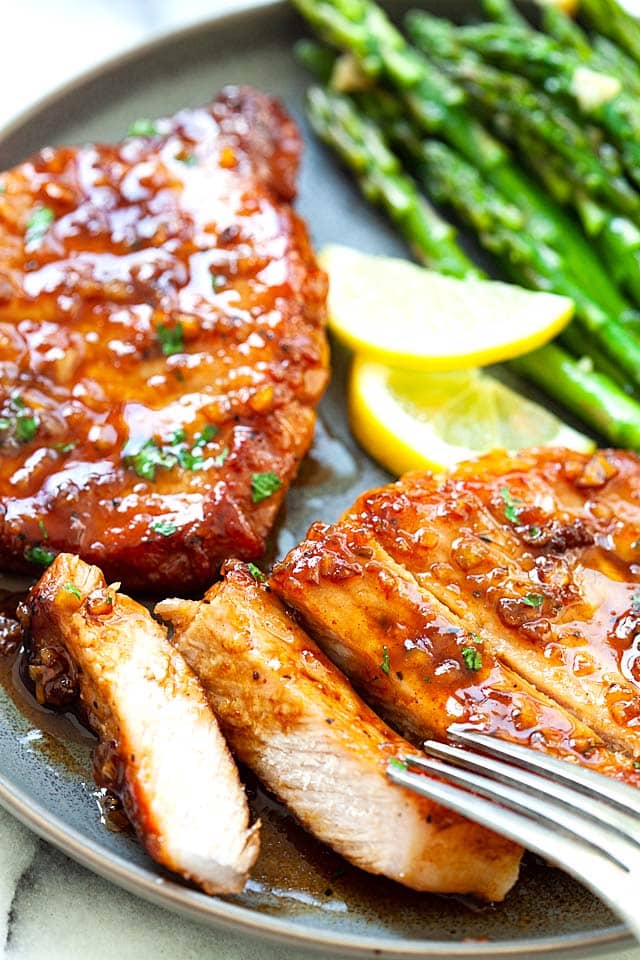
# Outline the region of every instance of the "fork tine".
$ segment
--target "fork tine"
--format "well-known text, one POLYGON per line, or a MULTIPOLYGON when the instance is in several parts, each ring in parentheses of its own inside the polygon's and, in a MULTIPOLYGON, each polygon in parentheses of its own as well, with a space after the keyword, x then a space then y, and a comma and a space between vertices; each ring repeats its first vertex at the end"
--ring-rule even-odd
POLYGON ((629 844, 625 842, 610 828, 582 818, 580 814, 541 794, 527 794, 523 791, 487 777, 450 764, 423 756, 407 756, 404 761, 409 765, 436 776, 444 776, 447 781, 479 794, 486 798, 508 806, 512 810, 534 819, 541 823, 567 831, 625 868, 634 857, 629 844))
POLYGON ((507 784, 519 787, 529 793, 543 793, 568 807, 579 810, 580 814, 588 817, 598 823, 604 823, 640 848, 640 825, 637 818, 630 815, 607 802, 579 792, 553 779, 544 777, 539 774, 472 751, 451 745, 434 741, 425 741, 424 750, 432 756, 459 764, 472 771, 494 777, 507 784))
POLYGON ((554 831, 528 817, 447 783, 417 774, 409 772, 403 764, 391 761, 387 770, 388 777, 396 784, 435 801, 537 853, 575 877, 609 905, 611 909, 624 919, 636 938, 640 941, 640 917, 637 910, 635 889, 628 871, 574 835, 554 831))
POLYGON ((602 799, 605 798, 618 807, 636 816, 640 815, 640 790, 603 775, 536 750, 473 731, 455 729, 450 731, 451 739, 481 751, 491 756, 506 758, 510 762, 525 768, 544 771, 550 778, 569 785, 587 795, 602 799))

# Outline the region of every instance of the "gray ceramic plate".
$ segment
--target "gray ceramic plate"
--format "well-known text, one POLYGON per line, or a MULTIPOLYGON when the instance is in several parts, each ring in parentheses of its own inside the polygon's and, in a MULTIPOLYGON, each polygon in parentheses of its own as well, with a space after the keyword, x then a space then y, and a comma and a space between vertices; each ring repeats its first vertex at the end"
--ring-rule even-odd
MULTIPOLYGON (((457 900, 409 893, 396 885, 364 875, 312 841, 283 811, 254 788, 254 805, 265 823, 264 851, 245 894, 227 899, 209 898, 170 879, 149 860, 129 834, 108 829, 91 776, 91 737, 69 720, 37 712, 15 675, 0 686, 0 802, 31 828, 83 864, 138 895, 194 918, 333 955, 403 957, 484 957, 573 956, 625 946, 625 932, 601 904, 563 874, 529 860, 520 881, 503 906, 480 910, 457 900)), ((160 115, 207 101, 225 83, 252 83, 282 97, 305 131, 307 146, 299 205, 318 243, 338 240, 372 252, 405 253, 384 220, 365 206, 351 182, 316 143, 303 120, 302 99, 307 79, 292 60, 291 44, 304 28, 286 3, 253 4, 243 10, 164 38, 105 65, 53 94, 0 134, 0 169, 14 164, 44 144, 119 138, 136 117, 160 115)), ((363 490, 387 478, 350 439, 344 409, 344 359, 336 351, 333 383, 322 407, 317 442, 290 497, 271 550, 282 555, 316 517, 331 522, 363 490)), ((475 1, 431 0, 430 9, 458 14, 467 13, 475 1)))

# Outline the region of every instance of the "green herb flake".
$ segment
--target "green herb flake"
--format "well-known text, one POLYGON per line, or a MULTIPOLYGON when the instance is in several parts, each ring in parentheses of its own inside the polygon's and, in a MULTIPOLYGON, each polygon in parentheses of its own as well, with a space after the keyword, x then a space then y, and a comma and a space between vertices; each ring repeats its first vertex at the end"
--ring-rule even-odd
POLYGON ((387 767, 387 771, 395 770, 399 771, 406 772, 407 768, 407 763, 395 757, 391 757, 388 761, 387 767))
POLYGON ((131 468, 143 479, 150 481, 155 479, 156 470, 160 468, 170 469, 178 462, 175 454, 167 452, 159 447, 156 441, 152 438, 145 443, 135 454, 127 455, 124 459, 125 465, 131 468))
POLYGON ((52 563, 56 556, 56 554, 41 546, 37 545, 33 546, 27 547, 24 553, 24 556, 27 561, 32 563, 47 567, 52 563))
POLYGON ((7 431, 10 427, 12 422, 9 418, 5 417, 0 417, 0 431, 7 431))
POLYGON ((82 593, 74 583, 69 582, 64 584, 62 589, 67 592, 71 594, 78 599, 82 599, 82 593))
POLYGON ((75 442, 68 442, 64 443, 58 443, 54 444, 54 449, 61 454, 65 454, 70 452, 75 449, 76 445, 75 442))
POLYGON ((159 324, 156 328, 156 333, 157 339, 161 345, 163 355, 167 357, 184 352, 184 345, 182 324, 179 322, 173 327, 168 327, 163 324, 159 324))
POLYGON ((250 561, 247 566, 250 573, 254 580, 261 582, 266 582, 266 577, 259 567, 250 561))
POLYGON ((128 133, 129 137, 145 137, 157 135, 159 131, 154 123, 149 118, 139 118, 132 123, 129 128, 128 133))
POLYGON ((218 274, 212 273, 211 276, 211 285, 214 292, 220 287, 224 285, 224 278, 218 274))
POLYGON ((540 594, 530 593, 522 598, 522 602, 529 606, 533 608, 538 608, 542 606, 544 601, 544 597, 540 594))
POLYGON ((519 517, 519 513, 523 502, 513 497, 508 487, 505 486, 501 489, 500 494, 505 505, 504 512, 505 517, 510 523, 517 524, 519 517))
POLYGON ((151 524, 151 529, 158 533, 164 537, 170 536, 177 531, 177 527, 169 521, 156 521, 151 524))
POLYGON ((200 433, 196 437, 194 444, 194 447, 202 447, 214 439, 219 432, 219 427, 213 424, 206 424, 200 433))
POLYGON ((33 249, 39 246, 54 220, 54 213, 52 209, 44 205, 33 210, 26 225, 25 242, 27 248, 33 249))
POLYGON ((44 522, 41 518, 38 521, 38 526, 42 534, 44 539, 48 539, 49 535, 44 522))
POLYGON ((185 442, 186 438, 186 434, 184 429, 180 428, 174 432, 171 436, 169 440, 169 445, 178 445, 185 442))
POLYGON ((633 593, 631 600, 631 606, 632 612, 636 613, 640 613, 640 593, 633 593))
POLYGON ((24 399, 20 395, 16 393, 11 396, 10 402, 10 406, 16 410, 20 410, 24 409, 26 405, 24 399))
POLYGON ((635 769, 640 769, 640 761, 634 761, 633 765, 635 769))
POLYGON ((20 443, 26 443, 33 440, 38 430, 38 420, 33 416, 22 415, 16 418, 15 432, 16 438, 20 443))
POLYGON ((260 503, 269 497, 282 487, 282 482, 274 472, 269 471, 262 473, 253 473, 251 480, 251 486, 252 500, 254 504, 260 503))
POLYGON ((540 528, 536 526, 530 526, 528 532, 530 538, 535 539, 539 538, 541 534, 540 528))
POLYGON ((187 166, 193 166, 198 165, 198 159, 196 155, 192 153, 183 153, 176 156, 177 160, 187 166))
POLYGON ((213 465, 218 468, 223 466, 230 453, 229 447, 224 447, 220 452, 213 460, 213 465))
POLYGON ((474 647, 462 647, 461 654, 462 658, 467 668, 471 671, 475 672, 480 670, 482 666, 482 657, 481 652, 474 647))
POLYGON ((380 668, 385 675, 390 676, 390 655, 388 647, 385 644, 383 647, 383 656, 380 668))
POLYGON ((177 451, 178 462, 182 468, 191 471, 198 471, 204 469, 204 458, 201 449, 194 447, 193 449, 183 448, 177 451))

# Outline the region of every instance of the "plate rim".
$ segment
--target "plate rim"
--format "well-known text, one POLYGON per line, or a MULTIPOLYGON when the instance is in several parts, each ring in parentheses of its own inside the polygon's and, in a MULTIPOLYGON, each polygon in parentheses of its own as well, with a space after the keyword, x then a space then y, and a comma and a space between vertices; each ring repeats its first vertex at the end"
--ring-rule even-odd
MULTIPOLYGON (((127 892, 193 920, 245 935, 316 952, 331 950, 336 955, 384 957, 390 960, 411 960, 418 957, 463 960, 470 958, 497 958, 584 957, 584 950, 600 953, 609 948, 633 946, 634 941, 623 924, 591 932, 581 932, 536 938, 485 942, 387 939, 336 932, 313 925, 297 925, 289 919, 270 916, 218 897, 212 897, 161 875, 153 876, 149 870, 99 846, 96 842, 45 809, 12 784, 0 771, 0 805, 26 827, 78 863, 127 892)), ((28 103, 0 125, 0 144, 32 121, 45 109, 76 89, 155 51, 227 21, 249 17, 256 13, 281 12, 290 6, 289 0, 234 0, 232 8, 210 16, 199 16, 185 26, 163 29, 79 71, 28 103)), ((381 0, 386 6, 395 0, 381 0)))

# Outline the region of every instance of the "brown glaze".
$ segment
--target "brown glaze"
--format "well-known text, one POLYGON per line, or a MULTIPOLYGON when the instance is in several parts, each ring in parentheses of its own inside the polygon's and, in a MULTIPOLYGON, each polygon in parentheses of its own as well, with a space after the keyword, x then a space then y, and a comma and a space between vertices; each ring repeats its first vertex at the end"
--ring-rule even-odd
POLYGON ((277 102, 251 89, 228 88, 209 108, 185 111, 155 123, 156 135, 130 138, 119 144, 45 150, 0 178, 0 570, 33 572, 51 555, 66 549, 102 566, 108 579, 124 580, 130 588, 158 591, 177 583, 189 590, 210 583, 221 560, 229 554, 258 558, 285 491, 312 439, 315 406, 327 381, 327 351, 323 328, 327 279, 316 265, 304 225, 291 208, 300 154, 300 134, 277 102), (273 472, 281 485, 254 503, 252 477, 273 472))
POLYGON ((633 455, 605 453, 593 461, 561 451, 528 454, 517 461, 498 455, 465 465, 453 477, 413 476, 362 496, 344 520, 334 526, 313 525, 306 540, 273 572, 271 586, 296 609, 363 693, 401 730, 419 740, 426 735, 444 737, 453 724, 470 724, 499 735, 558 752, 579 762, 640 784, 633 761, 607 748, 606 744, 633 755, 635 747, 632 708, 639 694, 635 682, 623 676, 624 650, 633 651, 634 615, 631 609, 636 571, 624 558, 634 537, 633 512, 638 484, 638 461, 633 455), (537 535, 539 530, 551 535, 534 548, 522 538, 537 535), (615 518, 625 509, 625 523, 615 518), (603 478, 602 460, 610 476, 603 478))
POLYGON ((610 744, 634 754, 640 753, 640 694, 636 635, 640 612, 640 460, 634 454, 604 450, 592 456, 549 450, 528 452, 515 459, 499 453, 463 465, 450 477, 442 479, 426 475, 409 476, 400 484, 363 495, 350 514, 373 532, 383 547, 471 629, 492 634, 498 655, 513 669, 587 722, 610 744))

